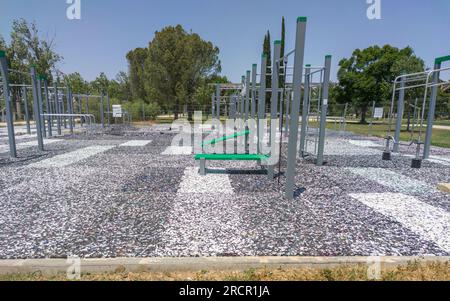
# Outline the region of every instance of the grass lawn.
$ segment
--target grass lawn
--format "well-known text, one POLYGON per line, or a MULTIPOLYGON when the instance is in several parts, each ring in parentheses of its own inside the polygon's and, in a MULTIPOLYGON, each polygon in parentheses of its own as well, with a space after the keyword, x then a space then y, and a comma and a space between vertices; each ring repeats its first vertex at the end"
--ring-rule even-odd
MULTIPOLYGON (((372 280, 368 278, 367 266, 363 265, 355 266, 341 266, 333 268, 299 268, 293 269, 285 268, 270 269, 266 268, 256 269, 249 269, 245 271, 208 271, 204 270, 195 272, 182 271, 178 272, 139 272, 135 273, 127 272, 122 268, 118 268, 115 272, 99 274, 82 274, 81 280, 90 281, 171 281, 175 280, 184 281, 278 281, 286 280, 297 281, 306 281, 310 280, 321 281, 363 281, 372 280)), ((450 280, 450 262, 442 263, 427 263, 411 262, 406 265, 388 268, 381 268, 380 281, 434 281, 436 280, 445 281, 450 280)), ((66 274, 59 274, 55 276, 44 276, 39 273, 32 274, 19 274, 0 276, 0 281, 67 281, 66 274)))
MULTIPOLYGON (((440 129, 433 129, 432 141, 432 145, 440 147, 450 148, 450 130, 440 129)), ((351 123, 348 123, 346 129, 348 131, 353 132, 357 134, 364 135, 368 135, 369 131, 369 126, 367 125, 351 123)), ((386 135, 388 125, 383 124, 374 124, 371 129, 371 135, 384 138, 386 135)), ((400 137, 401 141, 411 141, 411 133, 406 131, 406 125, 402 130, 400 137)), ((328 123, 326 128, 334 129, 334 124, 328 123)), ((418 133, 416 132, 413 139, 416 139, 418 133)), ((423 133, 422 139, 423 141, 425 137, 425 133, 423 133)))

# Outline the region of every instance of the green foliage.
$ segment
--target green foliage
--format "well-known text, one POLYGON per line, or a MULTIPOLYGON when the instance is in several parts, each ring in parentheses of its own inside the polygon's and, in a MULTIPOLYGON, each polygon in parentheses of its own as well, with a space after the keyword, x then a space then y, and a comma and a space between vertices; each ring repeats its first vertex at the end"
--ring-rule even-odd
POLYGON ((159 104, 164 110, 172 110, 177 118, 183 104, 189 107, 188 112, 192 112, 192 109, 195 103, 194 96, 201 85, 207 77, 220 72, 220 62, 218 58, 219 49, 210 42, 202 40, 198 34, 186 32, 180 24, 174 27, 168 26, 155 33, 154 39, 150 42, 147 55, 144 66, 144 74, 145 90, 148 96, 159 104))
POLYGON ((136 48, 136 49, 129 51, 126 57, 128 61, 129 65, 129 81, 130 85, 131 95, 134 99, 147 99, 148 95, 146 90, 144 80, 145 82, 145 72, 144 65, 145 67, 145 62, 148 56, 148 52, 146 48, 136 48))
POLYGON ((387 104, 390 100, 392 83, 395 78, 402 73, 411 73, 424 70, 424 61, 415 56, 413 50, 409 47, 403 49, 399 49, 389 45, 382 46, 384 47, 374 46, 361 50, 357 48, 349 59, 342 59, 339 63, 340 68, 338 72, 339 86, 336 91, 337 93, 337 101, 341 103, 352 102, 356 107, 360 108, 361 114, 361 122, 364 123, 367 111, 373 101, 379 104, 387 104))

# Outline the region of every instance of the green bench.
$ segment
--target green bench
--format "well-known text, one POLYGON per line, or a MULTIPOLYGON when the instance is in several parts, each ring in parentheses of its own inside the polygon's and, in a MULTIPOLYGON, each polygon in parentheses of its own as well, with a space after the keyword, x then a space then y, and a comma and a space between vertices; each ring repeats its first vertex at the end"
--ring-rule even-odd
POLYGON ((195 160, 200 162, 200 175, 206 175, 206 161, 266 161, 271 157, 267 155, 257 154, 195 154, 195 160))

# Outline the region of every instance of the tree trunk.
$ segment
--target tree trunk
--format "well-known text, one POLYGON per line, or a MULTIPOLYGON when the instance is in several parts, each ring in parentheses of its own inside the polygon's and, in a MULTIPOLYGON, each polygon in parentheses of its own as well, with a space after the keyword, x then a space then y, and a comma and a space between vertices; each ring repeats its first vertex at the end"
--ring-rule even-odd
POLYGON ((174 115, 174 119, 177 120, 179 116, 179 100, 177 99, 175 103, 174 115))
POLYGON ((365 124, 368 122, 366 122, 367 106, 362 106, 361 109, 361 117, 360 122, 361 124, 365 124))
POLYGON ((411 121, 411 108, 409 104, 409 103, 408 101, 408 105, 407 120, 407 132, 410 132, 411 131, 410 127, 411 121))

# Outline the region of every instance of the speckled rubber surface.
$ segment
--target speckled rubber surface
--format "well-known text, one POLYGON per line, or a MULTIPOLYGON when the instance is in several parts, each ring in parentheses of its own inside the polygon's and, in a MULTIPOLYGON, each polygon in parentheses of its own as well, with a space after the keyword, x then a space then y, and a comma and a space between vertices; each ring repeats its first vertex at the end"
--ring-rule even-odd
MULTIPOLYGON (((254 162, 207 162, 208 175, 201 177, 189 147, 173 147, 172 140, 179 131, 171 131, 168 125, 157 125, 152 127, 138 128, 117 126, 106 129, 97 128, 87 132, 51 138, 43 153, 37 151, 34 136, 19 136, 18 159, 10 159, 7 153, 0 153, 0 259, 31 258, 61 258, 74 255, 87 258, 101 257, 238 256, 356 256, 386 255, 390 256, 437 255, 450 255, 450 251, 442 233, 450 233, 450 196, 438 190, 437 184, 450 182, 450 149, 432 148, 432 160, 423 162, 421 169, 410 169, 414 149, 401 146, 401 155, 394 155, 392 161, 381 161, 384 143, 382 139, 328 132, 325 150, 326 165, 317 168, 310 160, 297 159, 296 196, 293 202, 284 198, 284 175, 269 181, 264 171, 254 162)), ((282 172, 286 170, 285 143, 281 165, 282 172)), ((0 141, 0 150, 8 151, 4 136, 0 141)))

